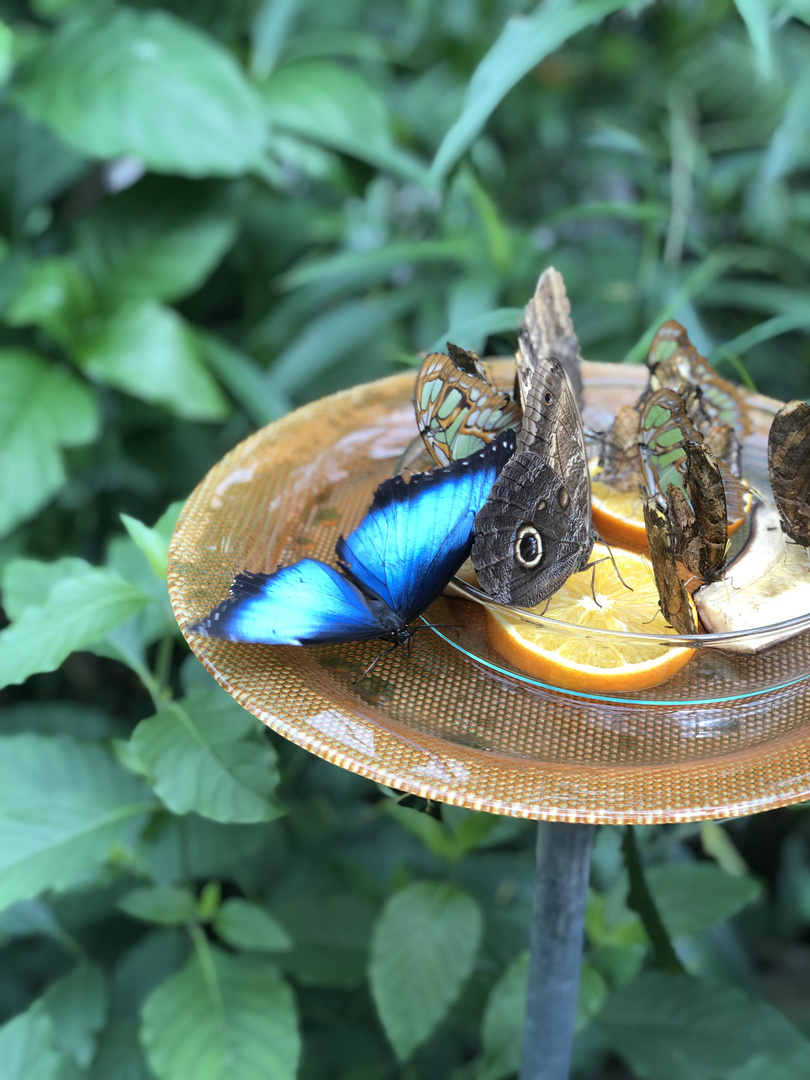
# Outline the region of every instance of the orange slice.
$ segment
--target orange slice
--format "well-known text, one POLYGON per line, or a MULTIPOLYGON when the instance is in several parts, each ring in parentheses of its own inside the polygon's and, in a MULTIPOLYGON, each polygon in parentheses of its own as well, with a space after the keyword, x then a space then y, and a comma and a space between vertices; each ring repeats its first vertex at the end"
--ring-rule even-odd
MULTIPOLYGON (((614 549, 613 554, 622 577, 632 591, 622 584, 609 557, 595 566, 593 590, 591 568, 571 576, 549 601, 532 610, 562 623, 574 624, 575 629, 531 622, 522 619, 517 609, 487 607, 488 631, 491 644, 515 666, 554 686, 592 693, 624 693, 647 689, 669 680, 689 661, 695 649, 657 641, 649 642, 608 633, 588 634, 588 629, 669 636, 676 634, 659 612, 658 596, 649 559, 637 553, 614 549)), ((592 560, 608 556, 604 545, 595 545, 592 560)))
POLYGON ((643 553, 648 552, 646 528, 643 513, 643 501, 640 493, 635 491, 625 492, 619 491, 592 477, 591 486, 591 498, 593 525, 601 538, 609 544, 643 553))

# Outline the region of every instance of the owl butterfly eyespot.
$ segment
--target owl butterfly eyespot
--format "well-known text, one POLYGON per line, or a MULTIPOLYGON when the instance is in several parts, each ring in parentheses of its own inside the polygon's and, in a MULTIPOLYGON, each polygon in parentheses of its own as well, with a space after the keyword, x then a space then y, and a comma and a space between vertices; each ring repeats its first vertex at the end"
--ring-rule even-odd
POLYGON ((483 370, 476 356, 448 343, 451 355, 434 353, 427 356, 418 371, 414 401, 416 420, 425 445, 436 463, 443 468, 455 460, 469 456, 490 443, 504 430, 516 430, 520 426, 522 410, 510 397, 491 386, 484 377, 483 370))
POLYGON ((747 406, 738 389, 731 383, 721 377, 692 344, 685 327, 671 319, 660 327, 654 338, 647 357, 647 365, 650 370, 650 391, 668 387, 683 394, 682 388, 691 385, 699 388, 700 394, 694 413, 687 402, 687 411, 704 436, 709 429, 717 425, 730 425, 740 441, 751 433, 751 423, 747 406))
POLYGON ((570 313, 570 305, 562 275, 551 266, 540 275, 534 295, 526 307, 517 358, 517 377, 520 401, 525 402, 535 367, 544 358, 552 356, 558 360, 567 376, 577 404, 581 406, 582 396, 581 357, 579 344, 570 313))
POLYGON ((794 401, 785 405, 775 416, 769 432, 768 443, 768 466, 771 485, 783 532, 796 543, 805 547, 810 547, 810 405, 801 401, 794 401))
POLYGON ((673 550, 690 572, 710 582, 719 578, 725 561, 728 522, 724 480, 719 464, 686 414, 682 398, 669 388, 653 392, 642 408, 639 435, 639 443, 647 493, 665 514, 669 525, 673 550))
POLYGON ((675 547, 667 515, 660 507, 654 498, 650 497, 645 501, 643 510, 651 561, 659 597, 659 608, 666 621, 678 632, 684 634, 694 634, 698 632, 693 610, 684 584, 678 572, 675 557, 675 547))
POLYGON ((570 575, 586 567, 594 542, 591 520, 590 488, 581 415, 561 364, 552 357, 539 361, 526 394, 523 422, 518 436, 516 453, 492 488, 485 504, 476 517, 472 558, 480 586, 497 601, 527 607, 536 606, 555 592, 570 575))

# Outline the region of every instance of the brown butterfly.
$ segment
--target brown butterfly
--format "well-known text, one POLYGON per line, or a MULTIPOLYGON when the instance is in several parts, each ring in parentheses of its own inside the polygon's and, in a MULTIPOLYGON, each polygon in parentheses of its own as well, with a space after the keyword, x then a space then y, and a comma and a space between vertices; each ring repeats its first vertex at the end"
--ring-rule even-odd
POLYGON ((678 572, 670 525, 666 514, 652 496, 644 502, 644 516, 651 561, 659 597, 659 609, 666 620, 678 633, 693 634, 698 632, 693 609, 683 582, 678 572))
POLYGON ((533 296, 525 309, 523 325, 519 335, 519 350, 517 356, 517 378, 521 403, 525 402, 532 380, 532 373, 541 359, 554 356, 565 371, 579 407, 582 403, 582 385, 580 348, 570 313, 570 305, 562 275, 550 266, 540 276, 533 296))
POLYGON ((601 471, 598 479, 620 491, 627 492, 639 490, 644 481, 638 438, 640 418, 636 407, 626 404, 619 407, 611 427, 601 438, 599 463, 601 471))
POLYGON ((531 607, 550 597, 570 575, 586 567, 595 541, 591 519, 590 487, 581 414, 561 364, 553 356, 538 360, 526 397, 523 421, 515 454, 492 487, 488 498, 476 517, 472 558, 481 587, 499 602, 531 607))
POLYGON ((770 480, 776 506, 780 516, 782 529, 796 544, 810 548, 810 405, 802 401, 794 401, 785 405, 775 416, 769 432, 768 443, 768 464, 770 480))

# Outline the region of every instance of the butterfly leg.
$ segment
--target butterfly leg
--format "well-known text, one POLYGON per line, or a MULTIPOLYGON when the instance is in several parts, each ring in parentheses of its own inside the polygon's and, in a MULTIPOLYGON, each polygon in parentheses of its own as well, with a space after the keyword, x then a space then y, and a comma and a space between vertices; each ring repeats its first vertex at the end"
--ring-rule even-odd
POLYGON ((352 685, 356 685, 366 677, 383 657, 391 653, 394 649, 398 647, 399 643, 395 641, 389 648, 381 651, 362 673, 357 679, 353 680, 352 685))
POLYGON ((612 563, 615 571, 622 584, 630 591, 634 591, 631 586, 628 585, 623 578, 620 572, 614 556, 612 550, 611 546, 604 541, 601 541, 607 549, 609 554, 608 556, 612 563))

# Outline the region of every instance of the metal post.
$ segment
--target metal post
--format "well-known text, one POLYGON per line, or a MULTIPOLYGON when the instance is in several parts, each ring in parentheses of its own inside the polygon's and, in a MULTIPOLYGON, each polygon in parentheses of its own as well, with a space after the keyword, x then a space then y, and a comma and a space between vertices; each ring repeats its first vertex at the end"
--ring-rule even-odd
POLYGON ((535 898, 531 932, 531 958, 521 1080, 568 1080, 569 1075, 583 941, 584 919, 594 825, 539 821, 538 828, 535 898))

